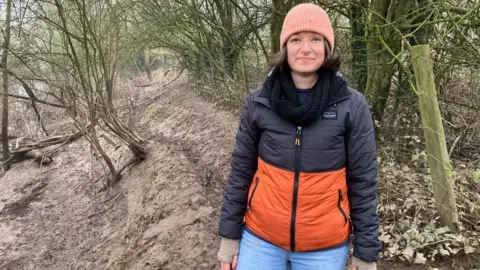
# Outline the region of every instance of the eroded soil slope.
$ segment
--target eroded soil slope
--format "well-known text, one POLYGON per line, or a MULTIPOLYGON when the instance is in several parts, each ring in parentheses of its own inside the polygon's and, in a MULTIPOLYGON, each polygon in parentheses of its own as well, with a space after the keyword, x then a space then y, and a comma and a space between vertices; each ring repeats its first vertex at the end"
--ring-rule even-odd
MULTIPOLYGON (((115 188, 100 192, 105 181, 101 165, 91 159, 89 144, 82 138, 64 147, 55 154, 53 164, 42 167, 28 161, 16 165, 0 179, 0 269, 205 269, 216 267, 215 257, 218 241, 215 233, 223 188, 223 180, 226 175, 238 117, 218 110, 195 95, 188 88, 187 84, 180 81, 166 87, 152 86, 140 89, 139 101, 134 110, 124 111, 125 119, 134 119, 140 135, 149 140, 149 154, 146 160, 126 171, 122 180, 115 188)), ((123 147, 117 150, 105 143, 108 152, 119 165, 129 158, 129 152, 123 147)))

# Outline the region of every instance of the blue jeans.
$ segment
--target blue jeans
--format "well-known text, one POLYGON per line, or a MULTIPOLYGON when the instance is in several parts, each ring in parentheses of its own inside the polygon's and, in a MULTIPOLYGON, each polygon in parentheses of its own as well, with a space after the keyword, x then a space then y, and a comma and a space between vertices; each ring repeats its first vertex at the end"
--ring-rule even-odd
POLYGON ((348 241, 341 245, 331 248, 318 251, 306 252, 290 252, 267 242, 254 235, 245 229, 243 232, 241 240, 238 261, 237 270, 285 270, 289 269, 294 270, 344 270, 347 262, 349 251, 348 241))

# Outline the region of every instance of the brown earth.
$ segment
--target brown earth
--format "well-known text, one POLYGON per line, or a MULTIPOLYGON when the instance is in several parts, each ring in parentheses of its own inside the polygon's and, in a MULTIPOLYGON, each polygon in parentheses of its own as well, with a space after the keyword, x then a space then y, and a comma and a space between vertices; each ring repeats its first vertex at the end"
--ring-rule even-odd
MULTIPOLYGON (((230 158, 237 126, 238 116, 219 110, 190 91, 184 79, 166 87, 152 86, 134 90, 141 91, 138 95, 139 101, 134 110, 123 111, 125 118, 133 119, 140 135, 149 140, 148 146, 149 154, 145 161, 125 171, 123 178, 115 188, 101 191, 105 181, 102 167, 91 155, 90 148, 86 140, 80 139, 56 151, 52 165, 40 167, 31 160, 17 164, 0 179, 0 269, 220 269, 215 258, 219 243, 216 232, 225 179, 228 173, 230 158)), ((378 269, 429 269, 428 266, 418 266, 395 261, 381 261, 378 269)), ((439 269, 468 269, 469 259, 460 257, 439 264, 439 269)), ((106 144, 107 151, 118 165, 128 160, 130 154, 124 146, 117 150, 106 144)))

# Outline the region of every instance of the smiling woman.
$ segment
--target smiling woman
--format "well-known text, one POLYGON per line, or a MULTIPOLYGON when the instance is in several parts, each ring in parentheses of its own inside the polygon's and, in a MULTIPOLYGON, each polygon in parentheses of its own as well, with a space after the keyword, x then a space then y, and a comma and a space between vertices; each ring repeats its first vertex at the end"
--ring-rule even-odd
POLYGON ((321 269, 344 270, 349 252, 350 237, 353 233, 353 270, 375 270, 379 251, 376 187, 377 163, 373 124, 368 105, 362 94, 347 86, 346 82, 338 73, 341 61, 334 53, 334 33, 327 13, 320 7, 314 4, 300 4, 289 11, 285 18, 280 38, 280 51, 271 63, 272 70, 262 87, 251 92, 245 100, 231 163, 231 171, 227 183, 220 218, 219 235, 223 237, 218 255, 223 270, 252 270, 321 269))

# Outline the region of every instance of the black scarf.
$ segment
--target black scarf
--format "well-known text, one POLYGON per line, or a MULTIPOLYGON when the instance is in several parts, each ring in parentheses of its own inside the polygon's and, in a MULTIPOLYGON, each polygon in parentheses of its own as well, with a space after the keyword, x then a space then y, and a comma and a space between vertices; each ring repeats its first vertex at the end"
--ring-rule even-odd
POLYGON ((291 74, 289 69, 274 69, 266 81, 263 88, 264 94, 269 100, 275 112, 281 117, 289 121, 295 125, 305 127, 310 125, 317 121, 324 113, 329 104, 335 96, 333 92, 346 89, 346 82, 340 76, 336 76, 335 72, 327 68, 319 68, 318 73, 319 77, 304 103, 300 104, 295 91, 296 89, 292 79, 291 74))

